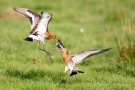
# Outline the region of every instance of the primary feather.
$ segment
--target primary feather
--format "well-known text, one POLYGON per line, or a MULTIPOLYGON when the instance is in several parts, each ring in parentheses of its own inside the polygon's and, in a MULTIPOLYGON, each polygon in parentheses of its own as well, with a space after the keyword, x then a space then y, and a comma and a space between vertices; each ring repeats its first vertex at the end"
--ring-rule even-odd
POLYGON ((103 49, 89 50, 85 50, 78 53, 74 55, 73 55, 72 59, 75 64, 79 64, 80 63, 87 58, 92 56, 95 55, 100 54, 111 49, 112 48, 106 48, 108 49, 103 49))
MULTIPOLYGON (((37 13, 31 10, 24 8, 13 8, 15 11, 21 14, 27 18, 29 19, 31 26, 31 30, 35 27, 34 26, 38 25, 39 21, 41 18, 41 16, 37 13)), ((30 32, 31 32, 32 31, 30 31, 30 32)))
POLYGON ((41 40, 42 42, 45 37, 45 32, 48 31, 48 26, 50 19, 51 21, 52 16, 53 15, 47 12, 41 12, 41 15, 40 15, 37 13, 31 10, 24 8, 13 8, 15 11, 23 15, 27 18, 28 18, 31 24, 31 31, 28 33, 30 34, 25 40, 29 41, 38 40, 40 41, 41 40))

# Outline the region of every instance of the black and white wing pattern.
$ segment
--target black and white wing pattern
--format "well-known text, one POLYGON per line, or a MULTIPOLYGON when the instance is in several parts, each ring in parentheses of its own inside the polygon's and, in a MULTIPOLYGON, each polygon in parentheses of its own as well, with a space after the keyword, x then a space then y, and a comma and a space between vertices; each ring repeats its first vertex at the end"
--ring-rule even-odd
POLYGON ((108 48, 106 49, 102 49, 90 50, 86 50, 82 51, 77 54, 74 55, 72 59, 75 64, 78 64, 87 58, 88 58, 94 55, 100 54, 107 51, 111 49, 112 48, 108 48))
POLYGON ((47 30, 48 32, 48 26, 49 22, 51 19, 52 18, 52 14, 51 14, 47 12, 41 12, 41 18, 39 23, 35 31, 33 32, 32 33, 32 34, 36 33, 40 35, 44 34, 47 30))
POLYGON ((38 24, 41 18, 41 16, 37 13, 31 10, 24 8, 13 8, 15 11, 23 15, 29 19, 31 25, 31 29, 32 31, 30 31, 30 35, 33 31, 34 29, 32 28, 35 28, 38 24))

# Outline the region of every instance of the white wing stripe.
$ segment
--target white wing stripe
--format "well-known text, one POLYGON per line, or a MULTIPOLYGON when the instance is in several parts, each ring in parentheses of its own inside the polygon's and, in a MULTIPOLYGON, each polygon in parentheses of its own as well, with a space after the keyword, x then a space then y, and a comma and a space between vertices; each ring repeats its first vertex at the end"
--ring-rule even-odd
POLYGON ((30 14, 32 13, 26 12, 26 13, 30 18, 31 16, 32 21, 31 22, 31 30, 34 26, 34 17, 35 19, 34 15, 30 14))

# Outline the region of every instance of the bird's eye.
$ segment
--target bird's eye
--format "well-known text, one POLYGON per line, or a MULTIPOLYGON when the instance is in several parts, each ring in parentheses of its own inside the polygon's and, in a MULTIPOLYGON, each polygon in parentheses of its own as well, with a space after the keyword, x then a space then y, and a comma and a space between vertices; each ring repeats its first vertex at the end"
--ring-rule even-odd
POLYGON ((49 16, 46 17, 49 18, 49 16))

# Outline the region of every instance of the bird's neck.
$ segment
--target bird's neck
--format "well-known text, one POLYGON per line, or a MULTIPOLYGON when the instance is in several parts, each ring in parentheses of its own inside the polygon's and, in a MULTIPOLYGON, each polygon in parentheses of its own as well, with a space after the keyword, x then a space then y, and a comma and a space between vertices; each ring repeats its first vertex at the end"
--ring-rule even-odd
POLYGON ((45 34, 45 38, 48 39, 53 39, 51 38, 55 39, 56 37, 57 36, 53 33, 50 33, 47 29, 47 32, 45 34))
POLYGON ((50 37, 54 39, 56 38, 56 35, 53 33, 52 34, 51 32, 50 37))
POLYGON ((63 52, 63 58, 65 62, 68 62, 72 60, 72 57, 67 53, 69 52, 63 52))
POLYGON ((63 55, 68 56, 69 55, 68 52, 63 52, 63 55))

